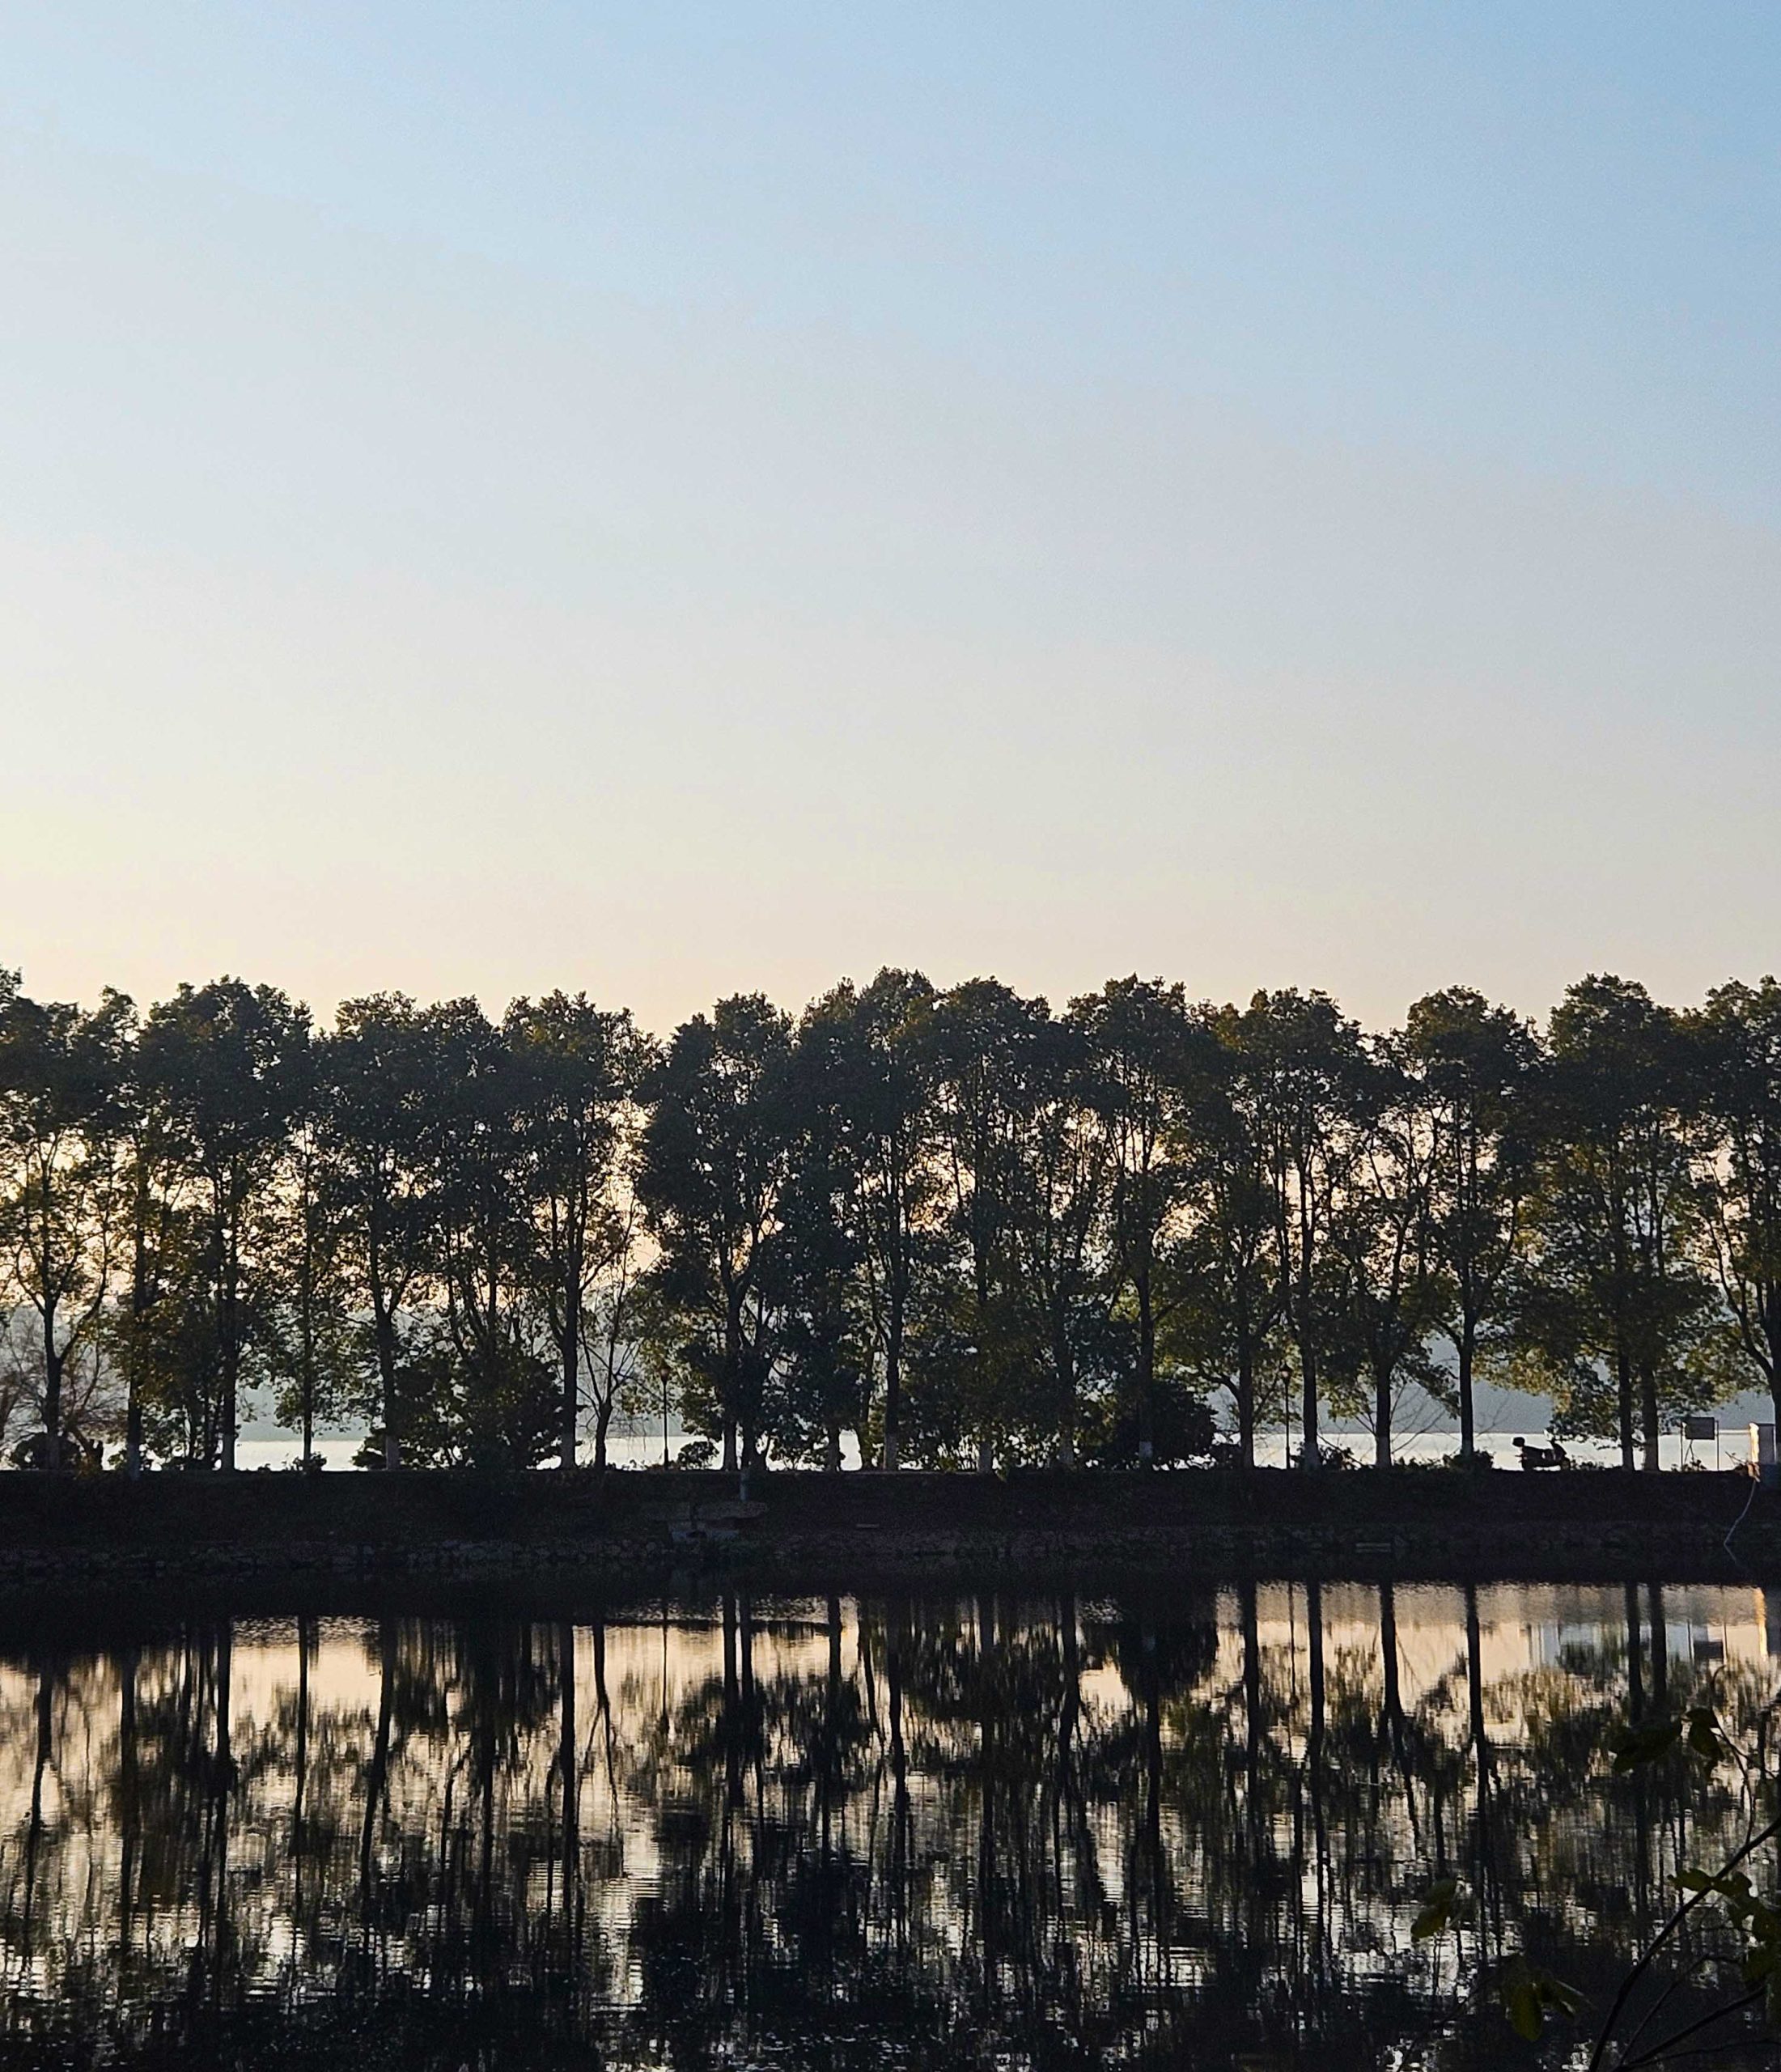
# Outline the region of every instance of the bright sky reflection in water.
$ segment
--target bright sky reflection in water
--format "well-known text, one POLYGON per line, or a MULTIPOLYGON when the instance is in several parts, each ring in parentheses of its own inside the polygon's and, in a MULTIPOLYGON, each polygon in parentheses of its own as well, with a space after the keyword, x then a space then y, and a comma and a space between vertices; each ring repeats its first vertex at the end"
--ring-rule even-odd
POLYGON ((1329 2065, 1496 2066, 1507 2036, 1471 2006, 1478 1969, 1523 1944, 1598 1998, 1684 1860, 1701 1861, 1736 1807, 1604 1773, 1601 1734, 1633 1704, 1675 1705, 1710 1679, 1728 1716, 1753 1721, 1776 1695, 1781 1598, 1755 1589, 1263 1585, 1178 1587, 1152 1601, 1069 1592, 789 1599, 717 1595, 569 1617, 146 1620, 83 1633, 70 1620, 0 1633, 0 2064, 324 2066, 996 2064, 1329 2065), (1440 1870, 1465 1875, 1482 1901, 1457 1940, 1413 1948, 1409 1925, 1440 1870))

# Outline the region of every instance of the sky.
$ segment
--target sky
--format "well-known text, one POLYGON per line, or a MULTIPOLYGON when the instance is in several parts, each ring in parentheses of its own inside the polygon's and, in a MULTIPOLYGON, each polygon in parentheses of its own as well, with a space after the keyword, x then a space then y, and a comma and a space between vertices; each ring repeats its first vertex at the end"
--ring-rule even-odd
POLYGON ((1164 973, 1200 997, 1321 985, 1376 1026, 1431 987, 1465 982, 1534 1013, 1585 970, 1618 970, 1678 1002, 1780 965, 1781 13, 1769 1, 1503 0, 1492 6, 904 1, 893 6, 536 0, 0 4, 0 957, 40 996, 92 998, 108 982, 148 1000, 225 971, 282 984, 317 1008, 376 988, 505 1000, 563 985, 665 1028, 728 991, 764 989, 789 1005, 888 962, 1066 999, 1117 973, 1164 973))

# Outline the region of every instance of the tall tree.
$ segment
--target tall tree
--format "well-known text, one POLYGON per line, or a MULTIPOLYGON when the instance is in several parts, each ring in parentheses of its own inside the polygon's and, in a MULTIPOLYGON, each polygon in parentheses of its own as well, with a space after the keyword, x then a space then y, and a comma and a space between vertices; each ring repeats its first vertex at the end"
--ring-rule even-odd
POLYGON ((642 1136, 637 1191, 660 1253, 657 1280, 664 1314, 681 1335, 679 1355, 721 1438, 725 1470, 736 1469, 739 1436, 746 1464, 757 1461, 774 1352, 770 1247, 791 1171, 794 1141, 788 1091, 792 1032, 787 1017, 761 995, 731 996, 676 1029, 646 1085, 651 1111, 642 1136))
POLYGON ((1420 998, 1410 1009, 1406 1027, 1406 1059, 1420 1075, 1435 1131, 1429 1205, 1432 1232, 1448 1284, 1439 1326, 1454 1346, 1462 1458, 1475 1455, 1475 1374, 1481 1342, 1506 1319, 1527 1225, 1526 1213, 1534 1170, 1532 1117, 1539 1051, 1536 1038, 1523 1019, 1507 1008, 1491 1007, 1475 990, 1456 987, 1420 998))
POLYGON ((436 1019, 403 994, 380 994, 342 1003, 326 1054, 326 1130, 338 1178, 350 1280, 368 1317, 375 1377, 374 1416, 381 1426, 384 1464, 392 1470, 401 1464, 404 1422, 405 1312, 430 1259, 435 1185, 428 1148, 429 1118, 437 1103, 443 1070, 436 1019))
POLYGON ((1236 1415, 1239 1458, 1245 1467, 1253 1467, 1258 1420, 1272 1399, 1266 1380, 1283 1308, 1283 1282, 1276 1250, 1279 1216, 1271 1159, 1266 1072, 1245 1046, 1243 1016, 1234 1008, 1200 1009, 1196 1017, 1206 1039, 1198 1047, 1206 1066, 1190 1080, 1190 1097, 1175 1120, 1173 1154, 1182 1169, 1189 1233, 1181 1267, 1187 1297, 1178 1314, 1177 1333, 1186 1339, 1188 1362, 1210 1383, 1228 1388, 1236 1415))
POLYGON ((1696 1210, 1686 1120, 1692 1097, 1690 1048, 1681 1021, 1635 983, 1593 974, 1571 986, 1550 1018, 1538 1174, 1531 1217, 1531 1257, 1519 1308, 1514 1376, 1553 1393, 1563 1421, 1575 1431, 1618 1437, 1624 1468, 1634 1467, 1636 1435, 1647 1471, 1656 1471, 1664 1416, 1694 1405, 1703 1391, 1692 1357, 1711 1335, 1714 1293, 1690 1253, 1691 1223, 1696 1210))
POLYGON ((939 1360, 930 1365, 931 1391, 948 1371, 957 1392, 946 1421, 975 1446, 978 1468, 986 1472, 993 1466, 996 1446, 1016 1425, 1028 1350, 1020 1308, 1015 1239, 1020 1142, 1028 1116, 1037 1047, 1050 1017, 1043 1000, 1026 1000, 994 979, 973 979, 939 995, 926 1023, 934 1064, 937 1153, 947 1225, 956 1270, 948 1276, 948 1300, 934 1314, 939 1360))
MULTIPOLYGON (((579 994, 572 998, 558 991, 538 1002, 520 1000, 511 1005, 504 1023, 507 1043, 519 1077, 520 1125, 525 1200, 532 1238, 531 1266, 558 1360, 559 1464, 566 1470, 576 1463, 584 1373, 598 1348, 599 1328, 592 1316, 596 1288, 626 1247, 632 1229, 619 1195, 629 1137, 629 1112, 646 1054, 628 1012, 601 1010, 579 994)), ((603 1466, 612 1404, 609 1389, 601 1395, 595 1459, 603 1466)))
POLYGON ((530 1467, 553 1450, 562 1439, 560 1368, 553 1376, 528 1301, 534 1233, 528 1214, 527 1084, 506 1032, 493 1025, 474 1000, 460 999, 431 1009, 444 1068, 426 1132, 435 1184, 435 1269, 443 1299, 444 1336, 458 1382, 464 1450, 476 1465, 530 1467))
POLYGON ((1437 1153, 1435 1124, 1420 1078, 1406 1068, 1402 1039, 1385 1036, 1368 1046, 1369 1072, 1356 1076, 1354 1160, 1330 1222, 1330 1242, 1337 1309, 1333 1340, 1351 1399, 1339 1407, 1357 1410, 1373 1429, 1376 1466, 1390 1466, 1395 1408, 1401 1387, 1415 1384, 1439 1401, 1447 1391, 1427 1348, 1440 1314, 1431 1197, 1437 1153))
POLYGON ((1359 1027, 1324 993, 1257 992, 1236 1026, 1245 1070, 1253 1086, 1266 1152, 1275 1216, 1275 1256, 1280 1275, 1282 1314, 1296 1353, 1300 1397, 1301 1467, 1314 1471, 1321 1462, 1320 1404, 1322 1363, 1330 1335, 1331 1233, 1353 1171, 1359 1140, 1359 1120, 1372 1074, 1359 1027))
POLYGON ((125 1004, 126 1042, 121 1074, 119 1121, 128 1292, 109 1318, 108 1338, 123 1372, 125 1396, 125 1468, 134 1478, 144 1466, 151 1391, 166 1348, 162 1312, 169 1293, 188 1218, 179 1137, 166 1101, 142 1068, 139 1025, 134 1009, 125 1004))
POLYGON ((1082 1021, 1073 1011, 1068 1017, 1045 1025, 1035 1047, 1023 1132, 1017 1149, 1014 1232, 1021 1289, 1030 1311, 1036 1367, 1045 1379, 1029 1404, 1030 1443, 1066 1466, 1074 1465, 1081 1450, 1088 1388, 1107 1361, 1107 1316, 1117 1289, 1107 1243, 1113 1214, 1115 1156, 1103 1104, 1096 1102, 1097 1064, 1082 1021))
POLYGON ((196 1184, 197 1244, 191 1256, 197 1309, 206 1322, 214 1359, 214 1394, 206 1433, 205 1455, 229 1471, 235 1464, 240 1391, 263 1314, 257 1236, 265 1229, 264 1193, 274 1184, 291 1115, 300 1104, 310 1060, 308 1013, 275 988, 225 978, 196 989, 187 984, 150 1013, 138 1045, 139 1069, 162 1106, 196 1184))
POLYGON ((326 1038, 317 1045, 316 1069, 307 1076, 300 1106, 292 1116, 278 1174, 264 1206, 270 1225, 264 1238, 269 1269, 272 1362, 278 1387, 274 1411, 280 1424, 298 1429, 305 1467, 316 1462, 316 1424, 339 1416, 353 1405, 358 1366, 345 1259, 346 1229, 339 1180, 325 1131, 326 1038))
POLYGON ((1133 1306, 1136 1331, 1136 1368, 1134 1381, 1139 1462, 1147 1465, 1156 1452, 1158 1331, 1183 1291, 1168 1292, 1164 1259, 1185 1198, 1188 1177, 1181 1136, 1189 1085, 1194 1072, 1205 1067, 1206 1035, 1190 1015, 1181 986, 1133 977, 1109 982, 1100 992, 1073 1003, 1071 1015, 1090 1048, 1096 1101, 1106 1132, 1112 1162, 1110 1232, 1117 1274, 1133 1306))
POLYGON ((1781 984, 1769 976, 1755 987, 1731 982, 1711 991, 1698 1025, 1701 1081, 1695 1144, 1705 1250, 1732 1323, 1738 1348, 1769 1391, 1776 1429, 1781 1431, 1781 984))
POLYGON ((859 1218, 863 1144, 856 1111, 862 1088, 855 1029, 850 1017, 818 1005, 806 1013, 797 1031, 788 1071, 787 1123, 794 1143, 790 1170, 779 1201, 767 1271, 779 1311, 781 1365, 774 1420, 775 1450, 791 1459, 817 1458, 829 1472, 840 1471, 843 1431, 854 1430, 867 1456, 873 1331, 862 1269, 866 1247, 859 1218))
POLYGON ((64 1383, 71 1361, 98 1338, 112 1284, 120 1232, 120 1101, 130 1023, 129 1004, 112 992, 90 1014, 70 1004, 40 1004, 16 992, 9 982, 0 993, 0 1157, 5 1174, 0 1226, 12 1253, 14 1286, 35 1317, 40 1357, 44 1464, 53 1470, 64 1464, 69 1442, 64 1383))
POLYGON ((809 1018, 823 1021, 848 1085, 846 1102, 853 1140, 856 1195, 852 1214, 882 1385, 880 1462, 886 1471, 898 1467, 902 1446, 904 1362, 925 1234, 931 1227, 938 1183, 934 1161, 933 1047, 925 1033, 935 991, 922 974, 885 968, 863 990, 844 983, 814 1004, 809 1018))

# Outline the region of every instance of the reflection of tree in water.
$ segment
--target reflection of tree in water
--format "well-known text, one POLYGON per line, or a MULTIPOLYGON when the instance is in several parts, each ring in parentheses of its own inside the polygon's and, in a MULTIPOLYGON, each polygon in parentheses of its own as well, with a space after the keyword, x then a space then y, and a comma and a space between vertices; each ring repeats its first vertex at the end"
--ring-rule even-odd
MULTIPOLYGON (((385 1620, 356 1628, 204 1626, 103 1649, 38 1650, 0 1667, 0 1942, 7 1998, 0 2062, 231 2063, 558 2064, 597 2046, 612 2064, 971 2062, 1229 2065, 1236 2056, 1370 2066, 1392 2039, 1441 2046, 1451 2067, 1497 2063, 1501 2032, 1470 2015, 1479 1977, 1518 1948, 1597 1992, 1673 1885, 1740 1817, 1730 1784, 1680 1797, 1663 1777, 1605 1776, 1603 1735, 1627 1710, 1686 1703, 1696 1672, 1669 1657, 1656 1593, 1629 1594, 1618 1628, 1549 1666, 1489 1673, 1476 1594, 1453 1592, 1443 1664, 1409 1683, 1394 1594, 1343 1592, 1339 1619, 1316 1586, 1116 1604, 1058 1596, 760 1604, 732 1593, 702 1611, 607 1625, 385 1620), (1409 1926, 1431 1877, 1451 1872, 1477 1896, 1453 1947, 1413 1948, 1409 1926)), ((1718 1672, 1720 1710, 1746 1738, 1771 1730, 1774 1688, 1748 1664, 1718 1672)))

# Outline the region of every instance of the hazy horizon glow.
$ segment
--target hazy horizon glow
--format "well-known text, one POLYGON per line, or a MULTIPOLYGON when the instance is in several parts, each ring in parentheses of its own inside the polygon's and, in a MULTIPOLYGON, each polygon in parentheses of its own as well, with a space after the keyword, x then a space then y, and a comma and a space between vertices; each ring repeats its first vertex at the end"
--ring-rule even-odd
POLYGON ((1781 18, 1762 6, 1502 7, 1478 19, 1403 5, 831 10, 808 6, 145 6, 69 0, 0 37, 1 666, 11 756, 0 954, 39 995, 91 998, 108 981, 148 1000, 227 970, 331 1007, 384 987, 430 996, 583 989, 661 1029, 730 990, 764 988, 788 1004, 887 962, 1001 978, 1058 1001, 1127 970, 1180 976, 1196 996, 1317 984, 1376 1025, 1433 987, 1463 981, 1537 1013, 1586 969, 1618 969, 1677 1001, 1775 966, 1781 631, 1781 151, 1773 114, 1781 18))

